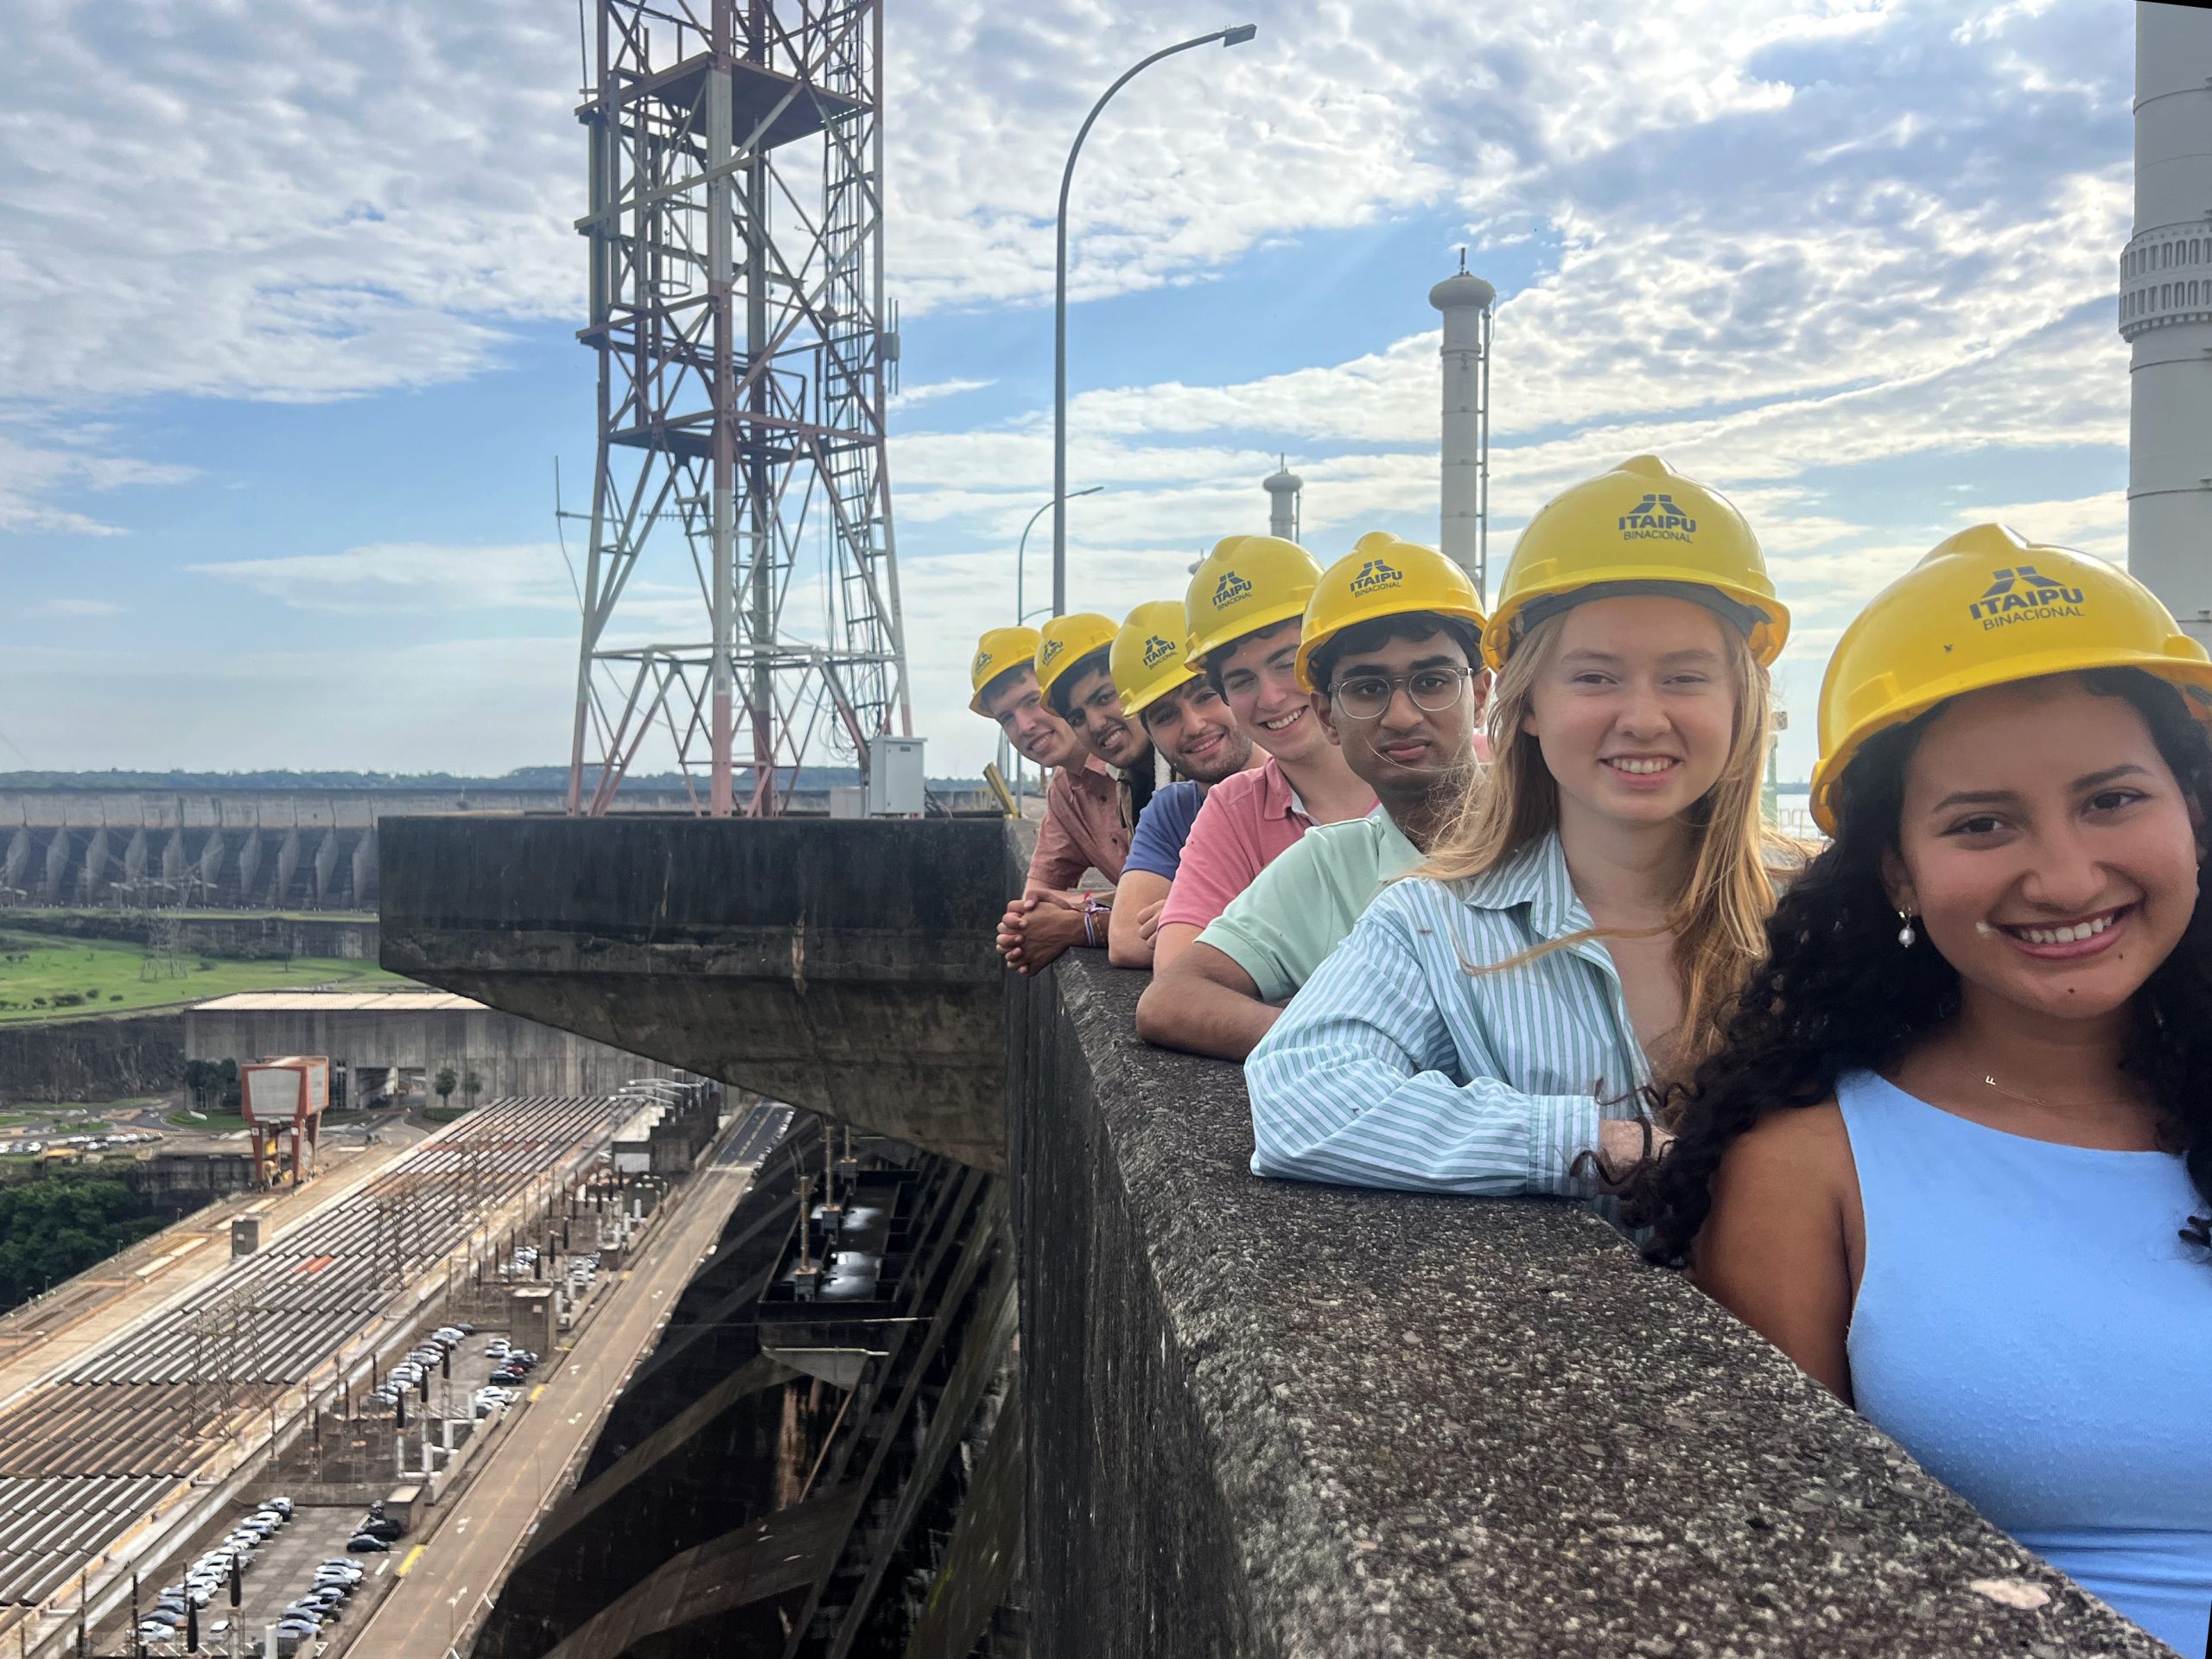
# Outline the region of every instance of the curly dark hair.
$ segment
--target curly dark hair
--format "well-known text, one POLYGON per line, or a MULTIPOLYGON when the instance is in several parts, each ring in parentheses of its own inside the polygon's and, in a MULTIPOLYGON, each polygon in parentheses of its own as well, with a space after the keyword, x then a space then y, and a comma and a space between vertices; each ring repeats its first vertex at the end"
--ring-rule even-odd
MULTIPOLYGON (((1687 1082, 1661 1088, 1653 1103, 1662 1119, 1675 1122, 1678 1137, 1666 1156, 1634 1177, 1626 1192, 1626 1220, 1652 1230, 1644 1254, 1661 1265, 1682 1265, 1710 1211, 1710 1182, 1732 1143, 1771 1111, 1819 1104, 1834 1096, 1839 1077, 1854 1070, 1887 1071, 1959 1009, 1959 975, 1928 942, 1900 950, 1897 919, 1882 880, 1882 859, 1897 843, 1906 765, 1936 711, 1870 739, 1840 780, 1836 836, 1783 893, 1768 923, 1768 956, 1745 983, 1719 1046, 1687 1082)), ((2196 1191, 2212 1206, 2212 922, 2200 868, 2198 901, 2180 941, 2133 999, 2137 1030, 2122 1058, 2123 1070, 2147 1084, 2159 1112, 2161 1140, 2181 1155, 2196 1191)), ((2202 823, 2212 824, 2212 742, 2172 684, 2136 670, 2105 668, 2081 674, 2093 693, 2122 698, 2136 709, 2202 823)))

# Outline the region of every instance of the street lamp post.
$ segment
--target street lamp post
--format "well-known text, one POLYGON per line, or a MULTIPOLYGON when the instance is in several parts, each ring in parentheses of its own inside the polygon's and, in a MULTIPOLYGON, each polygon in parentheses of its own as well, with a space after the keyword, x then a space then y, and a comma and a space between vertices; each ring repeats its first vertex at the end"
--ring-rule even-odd
MULTIPOLYGON (((1038 519, 1056 503, 1049 501, 1033 513, 1018 541, 1017 566, 1016 626, 1022 626, 1028 620, 1025 588, 1027 538, 1038 519)), ((1014 750, 1013 763, 1013 790, 1018 815, 1024 799, 1024 776, 1021 756, 1014 750)), ((1061 500, 1101 493, 1106 486, 1090 486, 1055 499, 1061 500)))
POLYGON ((1070 149, 1059 192, 1056 232, 1054 469, 1053 491, 1053 614, 1065 613, 1065 445, 1066 378, 1065 325, 1067 273, 1067 208, 1074 168, 1084 140, 1101 111, 1120 89, 1143 70, 1167 57, 1218 41, 1227 48, 1249 41, 1256 34, 1256 25, 1243 24, 1218 30, 1170 46, 1139 60, 1113 82, 1091 107, 1070 149))
MULTIPOLYGON (((1025 624, 1028 619, 1025 596, 1026 539, 1038 519, 1046 512, 1052 510, 1055 503, 1049 501, 1038 509, 1026 525, 1018 543, 1017 559, 1017 581, 1016 626, 1025 624)), ((1102 485, 1087 487, 1056 499, 1073 499, 1103 492, 1106 486, 1102 485)), ((1065 608, 1059 601, 1064 596, 1056 594, 1055 613, 1065 608)))

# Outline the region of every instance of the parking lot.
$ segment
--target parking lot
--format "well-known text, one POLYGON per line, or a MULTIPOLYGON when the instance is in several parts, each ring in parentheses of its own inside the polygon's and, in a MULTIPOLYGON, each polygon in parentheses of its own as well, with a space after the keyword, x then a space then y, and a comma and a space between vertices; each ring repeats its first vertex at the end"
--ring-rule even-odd
MULTIPOLYGON (((411 1535, 391 1541, 389 1551, 349 1554, 346 1547, 368 1515, 365 1503, 318 1503, 311 1481, 300 1480, 296 1496, 281 1475, 272 1475, 261 1489, 266 1497, 283 1496, 296 1505, 290 1518, 253 1551, 240 1577, 240 1605, 232 1608, 226 1583, 200 1612, 200 1653, 211 1656, 261 1654, 265 1635, 289 1605, 311 1589, 319 1564, 348 1559, 361 1568, 364 1576, 315 1637, 282 1641, 281 1656, 315 1655, 341 1643, 388 1588, 420 1540, 411 1535)), ((398 1452, 368 1483, 381 1493, 420 1481, 426 1440, 434 1467, 446 1465, 442 1418, 486 1429, 491 1419, 474 1414, 474 1397, 506 1361, 491 1351, 509 1341, 506 1332, 486 1329, 465 1333, 450 1347, 449 1363, 429 1366, 426 1378, 408 1388, 403 1472, 398 1452)), ((162 1592, 181 1586, 189 1568, 255 1512, 256 1504, 239 1504, 203 1530, 187 1552, 141 1579, 140 1616, 151 1611, 162 1592)), ((591 1287, 577 1257, 548 1260, 544 1281, 567 1287, 573 1269, 582 1287, 591 1287)), ((132 1623, 125 1610, 103 1630, 110 1651, 131 1653, 132 1623)), ((156 1640, 149 1626, 144 1652, 162 1656, 187 1652, 186 1627, 181 1623, 172 1636, 156 1640)), ((511 1410, 522 1405, 545 1365, 543 1356, 522 1381, 510 1384, 511 1410)), ((399 1414, 388 1401, 364 1397, 356 1402, 356 1412, 388 1421, 399 1414)), ((509 1263, 503 1277, 519 1283, 534 1278, 524 1261, 509 1263)))
MULTIPOLYGON (((200 1615, 200 1652, 209 1655, 261 1654, 266 1630, 313 1586, 318 1567, 326 1560, 349 1560, 362 1570, 362 1580, 327 1619, 318 1638, 280 1641, 281 1655, 315 1654, 341 1637, 373 1605, 415 1544, 409 1536, 393 1540, 387 1552, 348 1553, 347 1544, 369 1516, 366 1503, 318 1503, 311 1484, 302 1482, 296 1497, 280 1475, 265 1483, 264 1494, 294 1503, 292 1516, 252 1551, 239 1580, 239 1606, 232 1608, 228 1584, 219 1586, 200 1615)), ((450 1351, 450 1378, 441 1365, 428 1373, 429 1408, 425 1410, 420 1385, 408 1391, 408 1429, 403 1441, 407 1471, 400 1473, 397 1455, 368 1483, 381 1494, 419 1479, 426 1436, 435 1464, 444 1466, 442 1416, 471 1422, 473 1396, 503 1361, 486 1353, 505 1333, 479 1332, 464 1334, 450 1351)), ((163 1591, 181 1586, 188 1570, 256 1512, 257 1504, 239 1504, 200 1533, 188 1553, 141 1580, 138 1614, 150 1613, 163 1591)), ((187 1652, 187 1626, 181 1623, 172 1635, 156 1638, 149 1625, 144 1651, 161 1656, 187 1652)), ((111 1644, 104 1651, 130 1652, 132 1625, 126 1610, 104 1633, 111 1644)), ((380 1416, 391 1408, 364 1401, 365 1410, 380 1416)))

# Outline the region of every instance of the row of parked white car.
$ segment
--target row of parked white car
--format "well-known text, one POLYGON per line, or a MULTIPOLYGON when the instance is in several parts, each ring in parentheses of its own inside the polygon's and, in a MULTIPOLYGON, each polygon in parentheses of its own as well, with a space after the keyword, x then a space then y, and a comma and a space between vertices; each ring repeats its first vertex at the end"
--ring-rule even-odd
POLYGON ((402 1395, 420 1387, 433 1370, 442 1369, 447 1355, 476 1330, 474 1325, 463 1322, 440 1327, 391 1368, 369 1396, 385 1406, 394 1405, 402 1395))
MULTIPOLYGON (((269 1499, 218 1545, 195 1560, 181 1582, 159 1591, 154 1608, 142 1615, 137 1635, 142 1644, 156 1654, 182 1651, 188 1647, 195 1611, 205 1612, 227 1599, 227 1587, 234 1576, 242 1580, 251 1570, 254 1554, 287 1525, 294 1512, 290 1500, 281 1497, 269 1499)), ((273 1621, 280 1659, 287 1659, 319 1636, 366 1575, 360 1565, 344 1558, 331 1558, 316 1566, 307 1590, 286 1605, 273 1621)), ((229 1649, 237 1618, 226 1605, 200 1620, 198 1633, 203 1647, 213 1641, 229 1649)), ((260 1646, 261 1631, 235 1633, 260 1646)))
POLYGON ((149 1131, 115 1131, 102 1135, 74 1134, 46 1138, 0 1141, 0 1155, 37 1154, 49 1149, 74 1149, 81 1152, 99 1151, 112 1147, 156 1141, 161 1137, 149 1131))

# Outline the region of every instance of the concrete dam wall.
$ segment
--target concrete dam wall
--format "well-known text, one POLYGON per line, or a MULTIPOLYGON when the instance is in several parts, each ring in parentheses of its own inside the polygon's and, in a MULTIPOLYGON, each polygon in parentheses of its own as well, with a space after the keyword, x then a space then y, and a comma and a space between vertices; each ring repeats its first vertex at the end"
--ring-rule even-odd
POLYGON ((373 910, 376 906, 376 831, 373 825, 137 825, 126 828, 21 823, 0 830, 0 884, 25 906, 99 906, 122 902, 302 910, 373 910))

